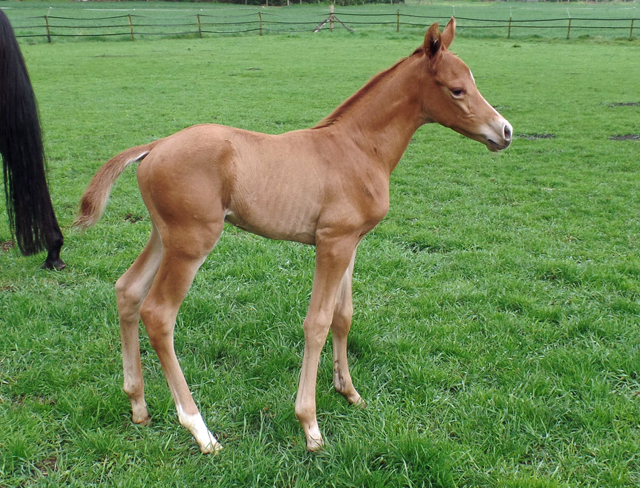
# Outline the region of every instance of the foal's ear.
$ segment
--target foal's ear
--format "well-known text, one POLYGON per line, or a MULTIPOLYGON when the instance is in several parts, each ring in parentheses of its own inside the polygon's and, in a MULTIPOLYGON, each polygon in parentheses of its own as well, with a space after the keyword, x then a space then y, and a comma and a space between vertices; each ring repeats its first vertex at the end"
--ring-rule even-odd
POLYGON ((437 55, 440 50, 442 46, 442 37, 440 32, 438 23, 436 22, 431 25, 426 34, 423 46, 424 53, 431 59, 432 59, 437 55))
POLYGON ((450 21, 449 21, 444 30, 441 36, 442 43, 444 47, 448 49, 454 38, 455 34, 456 22, 454 17, 451 17, 450 21))

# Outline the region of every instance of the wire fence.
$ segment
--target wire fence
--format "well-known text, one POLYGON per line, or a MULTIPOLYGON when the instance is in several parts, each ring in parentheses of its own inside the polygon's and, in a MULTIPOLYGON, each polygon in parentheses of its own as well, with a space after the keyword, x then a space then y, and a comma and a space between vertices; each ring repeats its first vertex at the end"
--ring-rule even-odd
MULTIPOLYGON (((395 13, 371 13, 336 11, 332 9, 328 12, 308 15, 305 19, 291 19, 267 10, 235 15, 216 15, 204 13, 158 17, 137 13, 130 13, 100 17, 76 17, 51 15, 24 17, 18 22, 12 22, 17 38, 45 38, 50 43, 57 38, 101 38, 118 37, 133 40, 140 37, 153 36, 186 36, 199 37, 228 34, 235 35, 253 33, 260 35, 266 34, 316 32, 327 25, 329 30, 343 26, 350 30, 389 29, 398 32, 408 29, 424 29, 435 21, 446 23, 450 17, 407 14, 398 9, 395 13)), ((513 37, 517 35, 535 35, 543 37, 565 37, 569 39, 577 33, 606 32, 632 40, 639 30, 640 18, 611 18, 561 17, 541 19, 518 19, 510 18, 494 19, 463 17, 456 17, 458 33, 491 37, 513 37)))

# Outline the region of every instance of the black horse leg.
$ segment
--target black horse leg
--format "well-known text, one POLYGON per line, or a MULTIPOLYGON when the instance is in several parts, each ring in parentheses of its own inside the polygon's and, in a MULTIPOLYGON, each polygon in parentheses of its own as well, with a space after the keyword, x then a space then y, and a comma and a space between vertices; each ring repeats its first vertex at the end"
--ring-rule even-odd
POLYGON ((48 253, 47 258, 41 268, 45 269, 63 270, 66 266, 66 264, 60 257, 60 252, 64 242, 63 236, 58 226, 56 224, 56 229, 53 229, 52 234, 48 239, 46 249, 48 253))
POLYGON ((49 205, 49 211, 50 219, 46 219, 46 226, 44 230, 45 243, 45 247, 48 253, 47 258, 41 268, 45 269, 62 270, 67 266, 60 257, 60 253, 64 242, 63 236, 53 209, 52 205, 49 205))

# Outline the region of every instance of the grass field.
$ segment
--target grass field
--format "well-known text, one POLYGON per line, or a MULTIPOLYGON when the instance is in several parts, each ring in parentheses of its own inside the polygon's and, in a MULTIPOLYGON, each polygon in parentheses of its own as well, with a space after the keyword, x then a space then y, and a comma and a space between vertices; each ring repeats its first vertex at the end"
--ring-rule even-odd
MULTIPOLYGON (((118 182, 103 220, 84 235, 69 229, 80 194, 98 167, 119 151, 207 120, 273 134, 312 125, 374 75, 420 45, 420 32, 337 35, 250 36, 134 42, 22 44, 39 101, 49 158, 52 195, 67 239, 63 254, 69 268, 57 273, 38 270, 44 257, 21 258, 15 249, 0 251, 0 486, 344 486, 631 487, 640 485, 640 172, 640 140, 610 140, 610 136, 640 135, 639 46, 637 42, 456 39, 452 48, 471 66, 481 92, 512 122, 517 137, 509 150, 497 155, 443 127, 425 126, 418 131, 392 178, 390 215, 361 243, 354 276, 355 317, 348 347, 354 381, 369 407, 354 410, 333 390, 331 350, 326 347, 318 377, 318 414, 328 447, 320 454, 308 454, 293 409, 302 352, 302 325, 310 292, 314 253, 311 247, 261 239, 230 227, 199 273, 178 317, 175 350, 208 426, 225 447, 220 456, 201 456, 191 436, 180 425, 156 356, 142 332, 143 363, 152 425, 142 428, 131 424, 129 403, 122 390, 121 356, 113 285, 145 245, 150 226, 131 169, 118 182)), ((10 239, 5 210, 0 202, 0 243, 10 239)))
MULTIPOLYGON (((198 36, 198 14, 204 36, 239 35, 310 32, 328 16, 328 4, 311 4, 264 8, 258 6, 181 2, 170 3, 146 2, 106 3, 44 2, 29 1, 18 3, 5 3, 3 7, 20 36, 35 36, 27 38, 32 42, 47 42, 44 16, 48 15, 51 35, 55 43, 79 39, 130 40, 129 14, 137 39, 164 36, 198 36)), ((399 5, 370 4, 351 7, 336 7, 337 17, 359 33, 386 34, 398 30, 415 35, 436 19, 442 24, 453 15, 458 17, 459 36, 479 38, 534 38, 538 37, 551 38, 581 37, 623 39, 640 38, 640 11, 633 2, 603 2, 594 4, 557 2, 532 3, 526 2, 452 2, 448 0, 434 0, 417 3, 413 1, 399 5), (635 27, 632 31, 631 19, 635 19, 635 27), (572 21, 569 33, 569 17, 572 21), (509 26, 510 17, 514 22, 509 26)), ((351 34, 337 24, 335 36, 351 34)))

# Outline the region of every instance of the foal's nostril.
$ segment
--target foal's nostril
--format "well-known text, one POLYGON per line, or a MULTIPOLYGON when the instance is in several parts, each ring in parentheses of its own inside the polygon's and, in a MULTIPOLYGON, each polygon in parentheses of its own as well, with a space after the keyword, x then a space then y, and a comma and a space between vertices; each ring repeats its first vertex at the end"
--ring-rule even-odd
POLYGON ((510 141, 512 136, 512 130, 509 124, 505 124, 504 131, 504 136, 505 140, 510 141))

